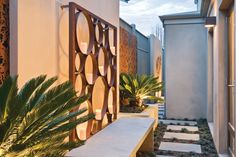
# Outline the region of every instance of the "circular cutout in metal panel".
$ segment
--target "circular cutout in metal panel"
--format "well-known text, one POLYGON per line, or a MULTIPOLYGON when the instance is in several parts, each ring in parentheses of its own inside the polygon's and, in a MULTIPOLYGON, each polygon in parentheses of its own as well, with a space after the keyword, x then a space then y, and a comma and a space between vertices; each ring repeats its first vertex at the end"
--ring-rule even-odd
POLYGON ((92 104, 93 111, 95 114, 95 118, 98 120, 102 120, 105 114, 106 114, 107 106, 108 89, 108 86, 105 80, 102 76, 99 76, 95 82, 93 89, 92 96, 92 104))
MULTIPOLYGON (((91 135, 92 125, 93 120, 91 119, 83 123, 76 126, 76 131, 77 135, 80 140, 84 140, 88 139, 91 135)), ((92 104, 88 101, 87 101, 83 103, 79 106, 78 110, 82 109, 87 108, 87 111, 78 116, 77 115, 77 119, 78 119, 89 114, 93 113, 91 105, 92 104)))
POLYGON ((103 48, 100 48, 98 56, 98 68, 101 75, 104 76, 106 75, 108 66, 109 60, 106 49, 102 47, 103 48))
POLYGON ((92 54, 91 54, 87 56, 85 63, 85 76, 88 83, 92 85, 92 83, 93 85, 97 77, 97 72, 98 74, 97 69, 98 71, 96 57, 92 54))
POLYGON ((76 21, 76 35, 77 47, 78 51, 82 52, 83 54, 87 54, 91 53, 93 47, 94 41, 94 30, 92 21, 90 17, 90 16, 83 12, 80 12, 76 13, 76 15, 77 20, 76 21))
POLYGON ((77 92, 77 96, 80 96, 84 94, 86 86, 86 80, 84 75, 82 74, 78 74, 80 75, 77 75, 75 83, 75 91, 77 92))
POLYGON ((116 54, 115 40, 115 30, 111 28, 109 28, 108 35, 109 41, 108 39, 109 45, 109 49, 112 55, 116 56, 117 52, 116 54))
POLYGON ((107 81, 109 86, 113 86, 115 80, 116 74, 114 67, 111 65, 108 66, 107 75, 107 81))
POLYGON ((103 24, 102 23, 103 29, 103 39, 102 46, 106 48, 109 46, 109 40, 108 42, 109 38, 109 27, 107 25, 103 24))
POLYGON ((109 90, 108 99, 108 109, 109 113, 114 114, 115 113, 117 108, 116 105, 116 89, 113 87, 112 86, 109 90))
POLYGON ((100 21, 99 20, 95 20, 95 34, 96 40, 98 44, 102 44, 103 40, 103 28, 100 21))
POLYGON ((82 72, 84 67, 85 61, 85 59, 83 55, 79 53, 77 53, 75 59, 75 63, 76 71, 80 73, 81 72, 82 72))

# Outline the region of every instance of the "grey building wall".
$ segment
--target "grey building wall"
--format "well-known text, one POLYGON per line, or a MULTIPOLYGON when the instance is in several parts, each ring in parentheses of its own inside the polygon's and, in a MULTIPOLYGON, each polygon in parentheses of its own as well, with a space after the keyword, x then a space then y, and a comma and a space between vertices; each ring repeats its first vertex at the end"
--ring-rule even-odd
POLYGON ((177 20, 167 20, 164 22, 165 34, 165 82, 166 110, 168 118, 206 118, 207 102, 207 39, 206 30, 203 24, 203 19, 179 19, 177 20))
POLYGON ((143 34, 138 31, 136 31, 137 43, 137 73, 140 74, 150 74, 150 45, 148 37, 144 36, 143 34))

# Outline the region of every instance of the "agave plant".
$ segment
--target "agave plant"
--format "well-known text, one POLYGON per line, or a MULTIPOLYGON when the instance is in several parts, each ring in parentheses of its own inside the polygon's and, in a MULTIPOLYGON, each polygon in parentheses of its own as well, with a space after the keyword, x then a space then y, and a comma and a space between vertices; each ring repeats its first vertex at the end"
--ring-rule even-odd
POLYGON ((138 76, 140 75, 134 75, 122 73, 120 76, 120 90, 121 98, 125 99, 128 98, 132 105, 133 104, 140 106, 142 106, 144 100, 154 100, 158 102, 164 101, 159 97, 155 96, 155 93, 161 91, 163 88, 163 84, 162 82, 158 82, 158 78, 153 76, 144 75, 138 76))
POLYGON ((74 141, 70 141, 66 140, 72 130, 77 125, 86 121, 93 117, 93 115, 87 115, 75 120, 75 118, 86 111, 86 109, 77 110, 73 112, 68 112, 70 111, 88 99, 89 96, 76 97, 76 93, 73 88, 70 82, 66 82, 57 86, 51 87, 58 78, 54 77, 46 80, 46 76, 41 76, 29 80, 18 92, 17 81, 17 77, 8 77, 0 88, 0 157, 59 157, 64 155, 66 151, 79 146, 83 144, 83 141, 78 140, 74 141))

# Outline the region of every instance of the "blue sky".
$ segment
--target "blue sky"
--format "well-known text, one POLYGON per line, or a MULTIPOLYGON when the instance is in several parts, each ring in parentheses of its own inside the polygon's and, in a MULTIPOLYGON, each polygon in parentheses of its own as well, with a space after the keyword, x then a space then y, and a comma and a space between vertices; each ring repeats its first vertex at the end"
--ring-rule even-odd
POLYGON ((146 35, 153 33, 157 24, 161 24, 157 16, 162 15, 176 13, 182 12, 195 11, 198 7, 194 4, 194 0, 130 0, 129 3, 121 2, 120 3, 120 17, 124 19, 126 21, 131 24, 136 24, 136 28, 140 31, 146 35))

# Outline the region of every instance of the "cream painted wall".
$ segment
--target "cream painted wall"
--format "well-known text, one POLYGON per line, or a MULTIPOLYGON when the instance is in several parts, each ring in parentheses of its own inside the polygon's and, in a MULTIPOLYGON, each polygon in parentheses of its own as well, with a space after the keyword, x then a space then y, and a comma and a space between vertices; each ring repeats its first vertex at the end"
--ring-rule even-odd
POLYGON ((193 19, 165 20, 164 27, 165 25, 165 90, 166 106, 167 118, 206 118, 207 102, 207 39, 206 30, 203 23, 203 19, 199 18, 200 19, 193 19))
POLYGON ((162 50, 161 41, 153 35, 151 35, 149 36, 150 48, 150 73, 156 76, 157 72, 156 65, 157 57, 162 56, 162 50))
MULTIPOLYGON (((11 42, 11 58, 10 56, 11 64, 10 70, 12 75, 19 74, 19 82, 20 86, 30 78, 42 74, 46 74, 49 76, 59 75, 59 83, 68 79, 68 17, 67 15, 68 9, 60 9, 61 5, 67 5, 69 1, 65 0, 11 0, 10 6, 11 42)), ((119 29, 119 0, 81 0, 72 0, 97 15, 101 17, 114 25, 119 29)))
MULTIPOLYGON (((160 55, 162 58, 162 47, 161 42, 158 38, 151 34, 149 37, 150 49, 150 74, 156 76, 157 76, 157 69, 156 67, 157 63, 157 59, 160 55)), ((159 78, 159 82, 163 81, 162 80, 162 67, 160 73, 159 78)), ((161 92, 157 93, 159 95, 157 96, 161 96, 161 92)), ((163 63, 163 57, 161 62, 163 63)))
POLYGON ((30 78, 37 76, 41 74, 47 74, 50 76, 56 75, 56 31, 55 27, 56 21, 55 10, 56 10, 54 1, 40 0, 42 1, 32 0, 20 0, 22 1, 13 0, 10 4, 10 48, 10 69, 11 75, 15 75, 19 74, 19 85, 22 86, 22 84, 30 78))
MULTIPOLYGON (((68 28, 69 24, 68 9, 61 9, 61 5, 68 5, 68 3, 73 1, 117 27, 118 37, 119 38, 119 0, 47 0, 10 0, 10 73, 12 75, 19 75, 19 85, 20 87, 29 79, 45 73, 50 77, 55 76, 59 77, 58 83, 61 83, 69 79, 69 64, 68 60, 69 30, 68 28)), ((117 53, 117 71, 119 72, 119 52, 117 53)), ((119 102, 119 88, 117 88, 117 105, 119 102)), ((117 87, 119 87, 119 73, 117 77, 117 87)), ((117 50, 119 51, 119 39, 117 41, 117 50)), ((119 105, 118 106, 118 112, 119 110, 119 105)))

